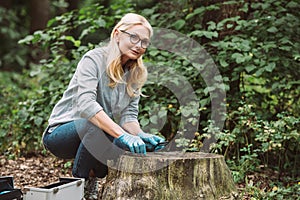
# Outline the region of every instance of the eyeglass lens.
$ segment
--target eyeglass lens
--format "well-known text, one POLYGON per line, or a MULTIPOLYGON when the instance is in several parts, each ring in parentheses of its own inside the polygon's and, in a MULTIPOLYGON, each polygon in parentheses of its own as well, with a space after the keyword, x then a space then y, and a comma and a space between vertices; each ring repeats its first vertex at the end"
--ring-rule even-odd
POLYGON ((141 44, 142 48, 147 48, 149 45, 149 41, 147 40, 141 40, 138 35, 132 34, 130 34, 130 38, 131 42, 135 44, 141 41, 141 44))
POLYGON ((132 34, 122 30, 121 32, 128 34, 130 38, 130 41, 134 44, 136 44, 141 41, 141 47, 143 48, 147 48, 150 44, 149 40, 145 39, 141 40, 139 36, 135 34, 132 34))

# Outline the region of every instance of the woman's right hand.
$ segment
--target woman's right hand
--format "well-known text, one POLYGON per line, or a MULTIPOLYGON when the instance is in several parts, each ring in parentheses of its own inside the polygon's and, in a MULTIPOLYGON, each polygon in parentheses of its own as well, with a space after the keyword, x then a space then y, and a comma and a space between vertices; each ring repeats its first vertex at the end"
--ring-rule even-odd
POLYGON ((125 150, 129 150, 133 153, 137 153, 146 154, 146 146, 142 139, 138 136, 135 136, 125 132, 122 135, 117 138, 114 139, 113 143, 120 147, 121 148, 125 150))

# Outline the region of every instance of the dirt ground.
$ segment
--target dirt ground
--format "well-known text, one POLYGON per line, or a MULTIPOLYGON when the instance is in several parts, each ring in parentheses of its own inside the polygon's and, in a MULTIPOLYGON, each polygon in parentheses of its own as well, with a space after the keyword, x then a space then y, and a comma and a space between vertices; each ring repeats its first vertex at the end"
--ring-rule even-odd
POLYGON ((51 183, 57 182, 60 177, 71 177, 71 167, 66 165, 67 161, 62 159, 55 158, 55 157, 50 155, 46 156, 40 155, 32 155, 27 157, 21 157, 14 160, 9 160, 3 156, 0 156, 0 162, 1 176, 13 176, 15 189, 16 188, 23 190, 24 186, 33 187, 38 187, 45 186, 51 183))
MULTIPOLYGON (((5 156, 1 155, 0 158, 0 176, 13 176, 14 184, 14 189, 19 189, 23 192, 25 187, 41 187, 58 182, 60 177, 72 177, 71 171, 72 161, 68 160, 60 159, 52 155, 46 155, 34 154, 24 157, 20 157, 16 159, 12 160, 7 159, 5 156)), ((105 182, 105 178, 103 179, 98 179, 99 191, 102 191, 102 188, 105 182)))
MULTIPOLYGON (((42 187, 59 181, 59 177, 72 177, 71 172, 71 166, 72 164, 70 160, 59 159, 51 155, 45 155, 35 154, 24 157, 20 157, 14 160, 9 160, 4 155, 0 156, 0 176, 13 176, 14 182, 14 187, 18 189, 24 190, 24 187, 42 187)), ((99 189, 100 191, 106 179, 100 179, 99 182, 99 189)), ((241 192, 243 189, 244 185, 237 185, 238 190, 241 192)), ((248 195, 244 193, 242 199, 250 199, 248 195)))

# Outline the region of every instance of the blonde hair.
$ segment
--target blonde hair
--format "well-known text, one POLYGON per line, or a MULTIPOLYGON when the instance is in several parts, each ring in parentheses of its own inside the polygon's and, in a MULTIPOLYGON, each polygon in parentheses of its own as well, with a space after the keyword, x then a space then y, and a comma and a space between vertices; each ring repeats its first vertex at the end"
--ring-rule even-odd
POLYGON ((127 83, 126 87, 128 95, 132 97, 137 96, 141 94, 141 89, 145 82, 147 78, 147 70, 144 65, 142 60, 142 56, 135 60, 131 60, 130 63, 127 63, 127 67, 129 67, 130 75, 127 82, 123 80, 124 71, 121 65, 121 53, 119 49, 118 45, 115 39, 115 33, 117 29, 126 30, 133 26, 138 25, 142 25, 149 30, 150 38, 153 34, 153 30, 150 24, 143 16, 133 13, 129 13, 122 17, 122 18, 115 26, 112 30, 109 45, 109 49, 107 61, 108 65, 106 71, 110 79, 109 87, 115 87, 119 83, 127 83))

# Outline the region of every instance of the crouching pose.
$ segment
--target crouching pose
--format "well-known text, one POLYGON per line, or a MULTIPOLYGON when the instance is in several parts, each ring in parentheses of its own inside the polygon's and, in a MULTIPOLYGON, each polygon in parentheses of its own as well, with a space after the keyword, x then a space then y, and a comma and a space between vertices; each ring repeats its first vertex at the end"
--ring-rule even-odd
POLYGON ((140 154, 146 154, 146 146, 150 148, 155 146, 159 143, 164 141, 163 138, 143 132, 137 119, 138 113, 138 105, 141 92, 141 88, 145 82, 147 77, 147 71, 143 64, 142 57, 150 43, 150 39, 153 32, 152 28, 148 21, 143 17, 137 14, 129 13, 124 16, 112 30, 110 40, 107 46, 96 48, 88 52, 82 57, 70 82, 62 97, 54 107, 48 121, 49 125, 45 131, 43 137, 43 143, 46 149, 59 158, 74 159, 74 163, 72 173, 74 177, 85 178, 85 198, 89 200, 92 199, 97 199, 98 190, 97 177, 101 178, 107 176, 107 160, 116 158, 125 150, 140 154))

